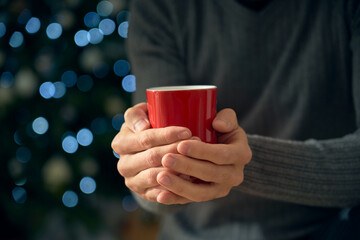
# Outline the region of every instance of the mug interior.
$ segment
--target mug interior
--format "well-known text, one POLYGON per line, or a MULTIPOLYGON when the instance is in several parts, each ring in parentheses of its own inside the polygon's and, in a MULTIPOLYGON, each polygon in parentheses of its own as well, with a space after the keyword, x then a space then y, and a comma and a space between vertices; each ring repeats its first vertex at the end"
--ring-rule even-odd
POLYGON ((191 90, 195 90, 212 89, 217 88, 216 86, 212 85, 185 85, 183 86, 167 86, 157 87, 149 88, 146 90, 151 91, 174 91, 191 90))

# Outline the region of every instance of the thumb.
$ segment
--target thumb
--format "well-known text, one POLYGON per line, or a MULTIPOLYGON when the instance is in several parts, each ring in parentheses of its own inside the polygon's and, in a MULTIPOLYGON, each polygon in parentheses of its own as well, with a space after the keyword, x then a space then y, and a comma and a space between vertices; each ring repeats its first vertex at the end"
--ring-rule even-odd
POLYGON ((140 103, 126 110, 124 117, 128 127, 134 132, 136 132, 150 128, 150 125, 147 113, 148 112, 147 103, 140 103))
POLYGON ((225 109, 224 109, 217 113, 212 123, 212 125, 215 131, 222 133, 227 133, 232 131, 238 128, 238 120, 235 111, 229 108, 225 109))

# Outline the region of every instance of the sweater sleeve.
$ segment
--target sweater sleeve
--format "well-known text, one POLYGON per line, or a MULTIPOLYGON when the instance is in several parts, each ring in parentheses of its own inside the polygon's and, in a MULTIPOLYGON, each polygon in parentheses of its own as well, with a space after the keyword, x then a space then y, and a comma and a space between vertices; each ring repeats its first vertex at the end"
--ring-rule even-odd
POLYGON ((250 164, 245 167, 245 182, 236 189, 244 192, 267 198, 312 206, 331 207, 347 207, 360 204, 360 7, 357 1, 350 1, 347 7, 349 15, 349 23, 351 35, 352 65, 352 76, 353 100, 356 113, 356 121, 358 130, 341 138, 322 140, 310 139, 306 141, 288 141, 253 135, 248 137, 253 153, 253 158, 250 164))

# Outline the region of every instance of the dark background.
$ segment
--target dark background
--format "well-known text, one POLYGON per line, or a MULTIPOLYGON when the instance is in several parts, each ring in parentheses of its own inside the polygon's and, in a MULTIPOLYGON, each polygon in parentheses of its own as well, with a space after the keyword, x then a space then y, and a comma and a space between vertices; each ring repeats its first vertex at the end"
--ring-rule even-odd
POLYGON ((135 78, 131 73, 127 60, 125 48, 129 1, 125 0, 98 1, 94 0, 40 0, 36 1, 16 0, 0 0, 0 191, 0 239, 151 239, 156 231, 156 219, 139 208, 125 186, 116 168, 117 159, 110 146, 111 141, 123 123, 123 113, 130 104, 131 93, 135 90, 135 78), (114 24, 115 28, 101 28, 100 22, 105 19, 114 24), (61 32, 51 32, 51 26, 54 22, 60 24, 61 32), (80 43, 77 38, 80 29, 85 36, 80 43), (79 133, 85 129, 87 134, 80 136, 79 133), (98 33, 99 38, 89 32, 98 33))

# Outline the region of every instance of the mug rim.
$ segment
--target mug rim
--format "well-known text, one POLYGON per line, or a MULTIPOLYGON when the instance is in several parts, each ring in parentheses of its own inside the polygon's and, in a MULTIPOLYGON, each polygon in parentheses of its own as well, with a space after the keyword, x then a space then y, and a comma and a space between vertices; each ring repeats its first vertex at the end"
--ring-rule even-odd
POLYGON ((180 91, 197 90, 215 89, 218 88, 214 85, 181 85, 177 86, 164 86, 147 88, 146 90, 149 91, 180 91))

